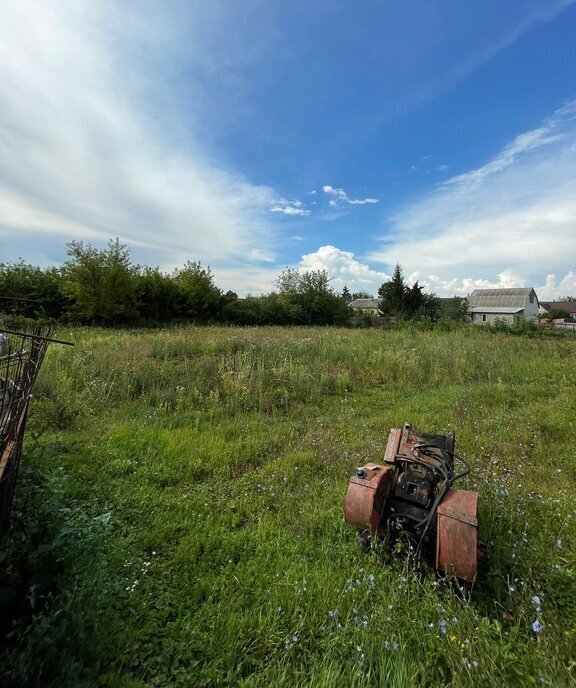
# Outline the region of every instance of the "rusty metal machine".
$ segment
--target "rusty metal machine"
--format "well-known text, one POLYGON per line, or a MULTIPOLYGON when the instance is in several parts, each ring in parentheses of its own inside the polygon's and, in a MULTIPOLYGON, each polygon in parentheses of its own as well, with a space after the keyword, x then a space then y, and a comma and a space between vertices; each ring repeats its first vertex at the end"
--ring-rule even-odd
POLYGON ((359 468, 349 482, 345 505, 345 521, 357 528, 360 541, 367 546, 377 534, 388 536, 393 542, 405 538, 416 559, 422 558, 430 562, 441 573, 469 583, 474 582, 477 572, 478 542, 477 533, 477 492, 453 488, 453 483, 469 473, 467 465, 454 451, 454 436, 451 432, 444 435, 433 435, 416 432, 408 422, 404 427, 391 429, 382 464, 369 463, 359 468), (456 472, 455 463, 462 465, 462 471, 456 472))

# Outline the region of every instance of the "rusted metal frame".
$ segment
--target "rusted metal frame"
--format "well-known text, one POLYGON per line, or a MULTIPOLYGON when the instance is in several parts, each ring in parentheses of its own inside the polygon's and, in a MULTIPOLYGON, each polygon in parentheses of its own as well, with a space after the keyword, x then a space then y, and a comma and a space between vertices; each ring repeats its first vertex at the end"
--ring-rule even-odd
POLYGON ((5 390, 4 398, 6 402, 2 404, 2 423, 0 441, 0 536, 7 528, 15 490, 21 454, 31 390, 40 368, 49 342, 54 340, 40 334, 40 327, 35 327, 31 333, 21 333, 10 330, 0 330, 4 334, 8 335, 8 354, 0 360, 1 377, 3 378, 5 390), (30 341, 29 347, 24 349, 23 340, 30 341))
POLYGON ((29 339, 35 339, 45 341, 49 343, 56 343, 65 345, 70 346, 75 346, 74 342, 67 342, 69 341, 55 339, 49 336, 39 335, 40 334, 22 332, 16 331, 9 329, 4 329, 0 328, 0 333, 7 334, 12 334, 21 337, 29 339))

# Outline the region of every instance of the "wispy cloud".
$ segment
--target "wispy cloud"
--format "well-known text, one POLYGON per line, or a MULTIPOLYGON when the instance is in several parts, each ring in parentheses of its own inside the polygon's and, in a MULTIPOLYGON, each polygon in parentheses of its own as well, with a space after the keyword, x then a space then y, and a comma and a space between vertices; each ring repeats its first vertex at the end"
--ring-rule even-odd
POLYGON ((270 208, 270 212, 283 214, 291 216, 307 216, 311 214, 311 210, 307 209, 301 201, 295 200, 289 201, 285 199, 280 199, 275 201, 274 206, 270 208))
MULTIPOLYGON (((161 131, 155 126, 148 95, 156 80, 148 54, 158 49, 158 41, 169 41, 170 27, 141 12, 130 13, 128 6, 110 2, 78 3, 67 0, 51 3, 29 0, 4 5, 0 25, 0 180, 0 234, 26 233, 33 237, 57 236, 66 239, 80 238, 96 241, 118 236, 132 246, 147 247, 147 256, 156 262, 194 258, 206 261, 244 257, 254 250, 269 252, 274 248, 268 211, 275 195, 269 187, 253 184, 236 170, 224 164, 206 148, 192 121, 184 146, 173 138, 177 127, 161 131)), ((201 103, 202 92, 192 76, 186 86, 201 103)))
POLYGON ((378 203, 380 199, 372 198, 370 197, 362 199, 354 199, 348 196, 344 189, 332 187, 331 185, 324 185, 322 188, 323 192, 330 197, 329 204, 333 208, 341 207, 345 205, 357 205, 374 204, 378 203))
POLYGON ((471 287, 497 284, 510 286, 522 283, 545 287, 547 273, 562 274, 573 270, 576 248, 576 100, 557 110, 541 127, 519 135, 496 156, 480 168, 454 177, 439 185, 430 193, 400 210, 390 221, 390 231, 382 240, 382 248, 372 253, 369 259, 392 265, 398 261, 440 290, 464 293, 471 287))

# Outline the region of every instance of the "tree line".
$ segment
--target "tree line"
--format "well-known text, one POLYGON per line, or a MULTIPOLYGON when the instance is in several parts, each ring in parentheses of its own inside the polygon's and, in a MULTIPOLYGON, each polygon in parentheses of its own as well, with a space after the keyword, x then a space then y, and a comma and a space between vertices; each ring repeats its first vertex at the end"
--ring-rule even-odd
MULTIPOLYGON (((142 266, 132 263, 129 249, 117 239, 109 241, 106 248, 100 249, 78 240, 67 244, 67 259, 61 266, 44 268, 30 265, 22 261, 0 264, 0 309, 4 314, 86 324, 109 325, 148 325, 172 322, 220 322, 241 325, 345 325, 351 316, 348 303, 356 298, 371 297, 365 292, 351 294, 346 286, 340 294, 332 288, 330 277, 325 270, 302 271, 286 267, 276 281, 276 290, 264 295, 241 298, 233 291, 224 292, 216 286, 211 269, 191 260, 168 274, 157 267, 142 266)), ((402 319, 435 318, 441 315, 440 303, 433 294, 428 294, 416 283, 409 287, 398 264, 391 279, 379 288, 382 312, 402 319)))

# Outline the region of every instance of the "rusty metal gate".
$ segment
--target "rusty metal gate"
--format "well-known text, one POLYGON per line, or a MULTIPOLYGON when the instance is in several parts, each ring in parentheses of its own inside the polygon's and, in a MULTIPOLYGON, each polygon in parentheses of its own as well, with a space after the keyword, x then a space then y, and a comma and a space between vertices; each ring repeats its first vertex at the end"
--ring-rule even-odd
POLYGON ((35 324, 20 332, 0 328, 0 537, 7 530, 19 465, 31 391, 45 354, 48 345, 51 341, 52 329, 35 324))

